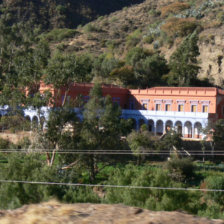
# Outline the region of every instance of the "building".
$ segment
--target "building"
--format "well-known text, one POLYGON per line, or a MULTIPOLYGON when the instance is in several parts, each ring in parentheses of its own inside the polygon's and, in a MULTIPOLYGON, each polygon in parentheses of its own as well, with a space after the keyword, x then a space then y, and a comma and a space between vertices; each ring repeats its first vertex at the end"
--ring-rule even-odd
MULTIPOLYGON (((208 124, 210 122, 214 122, 219 119, 224 118, 224 90, 211 87, 155 87, 147 89, 129 89, 123 88, 113 85, 102 85, 103 96, 110 95, 113 102, 119 104, 122 109, 122 117, 126 119, 132 119, 136 129, 139 129, 142 124, 146 124, 150 132, 152 132, 156 135, 160 135, 173 128, 185 138, 192 139, 201 139, 204 137, 202 131, 208 124)), ((93 86, 93 84, 82 84, 74 83, 67 93, 65 88, 57 90, 50 86, 47 86, 42 83, 40 85, 40 93, 48 89, 57 100, 56 104, 60 106, 64 100, 65 95, 67 95, 67 100, 74 99, 81 96, 84 101, 87 102, 89 98, 89 94, 90 90, 93 86)), ((26 117, 32 121, 39 121, 36 111, 31 108, 24 111, 26 117)), ((43 108, 43 115, 47 120, 49 108, 43 108)), ((83 114, 80 114, 78 109, 75 110, 76 111, 81 120, 83 114)))

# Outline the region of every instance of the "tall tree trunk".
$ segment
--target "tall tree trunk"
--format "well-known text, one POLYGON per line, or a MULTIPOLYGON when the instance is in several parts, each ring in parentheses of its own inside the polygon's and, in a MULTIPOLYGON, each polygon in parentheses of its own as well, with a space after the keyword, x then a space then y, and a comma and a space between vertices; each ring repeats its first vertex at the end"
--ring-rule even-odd
POLYGON ((95 181, 95 174, 96 176, 95 167, 95 162, 94 155, 90 155, 90 181, 93 182, 95 181))

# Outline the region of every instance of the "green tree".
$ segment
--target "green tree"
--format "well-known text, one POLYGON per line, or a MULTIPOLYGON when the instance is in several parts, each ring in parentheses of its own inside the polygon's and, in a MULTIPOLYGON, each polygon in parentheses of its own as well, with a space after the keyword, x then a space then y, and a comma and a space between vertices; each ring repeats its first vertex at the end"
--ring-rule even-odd
POLYGON ((134 154, 135 155, 137 156, 137 163, 139 166, 141 162, 145 157, 145 155, 141 155, 141 153, 149 152, 149 151, 153 149, 153 141, 152 141, 150 132, 147 130, 147 126, 145 130, 143 125, 140 132, 133 130, 127 137, 127 141, 129 145, 129 146, 134 154))
POLYGON ((92 74, 93 72, 93 75, 105 78, 109 77, 110 73, 115 69, 120 67, 122 63, 117 59, 112 56, 104 54, 103 54, 99 56, 94 60, 92 74))
POLYGON ((24 53, 19 55, 15 60, 15 72, 17 73, 19 82, 21 86, 28 88, 29 92, 29 94, 33 94, 37 92, 39 87, 40 79, 41 81, 43 74, 44 76, 44 71, 48 63, 48 59, 50 58, 50 51, 49 47, 47 43, 43 41, 37 43, 34 47, 35 48, 31 47, 24 52, 24 53))
POLYGON ((126 58, 126 63, 128 66, 132 66, 132 71, 133 69, 132 75, 127 76, 126 73, 123 73, 125 76, 121 77, 121 73, 119 74, 119 70, 117 71, 119 75, 121 81, 122 79, 123 83, 128 83, 134 84, 135 89, 136 88, 144 88, 163 84, 162 77, 165 74, 169 71, 165 58, 157 53, 149 52, 142 48, 136 47, 137 48, 133 48, 127 53, 126 58))
POLYGON ((198 36, 197 32, 193 32, 195 33, 188 35, 177 49, 172 55, 169 62, 170 71, 169 74, 164 76, 164 77, 167 81, 168 84, 172 86, 194 86, 197 81, 197 75, 200 68, 198 65, 197 57, 199 56, 199 49, 197 44, 198 40, 198 36))
POLYGON ((224 119, 221 119, 217 121, 214 127, 213 140, 214 144, 216 148, 222 148, 224 144, 224 119))
POLYGON ((171 130, 167 132, 161 140, 157 142, 156 146, 157 150, 162 151, 162 150, 166 151, 181 150, 183 146, 183 142, 181 138, 182 137, 180 133, 179 135, 176 131, 171 130))
POLYGON ((139 47, 135 47, 128 51, 127 55, 126 56, 125 60, 128 65, 135 66, 137 62, 138 63, 141 60, 146 58, 146 57, 151 55, 151 52, 147 51, 144 49, 139 47))
POLYGON ((195 176, 194 169, 195 171, 195 167, 191 158, 179 158, 175 156, 173 156, 167 163, 167 168, 169 172, 169 176, 174 180, 179 181, 186 181, 190 179, 195 176))
POLYGON ((48 59, 50 55, 50 51, 47 43, 39 42, 35 36, 34 31, 30 30, 26 30, 26 25, 20 24, 16 24, 12 26, 8 25, 8 20, 1 16, 0 23, 0 67, 0 88, 1 92, 0 99, 0 105, 9 105, 15 110, 18 106, 22 106, 26 105, 26 96, 25 91, 28 90, 32 93, 36 92, 38 88, 39 82, 43 74, 43 71, 46 66, 48 59))
MULTIPOLYGON (((95 84, 90 93, 90 98, 88 102, 84 107, 84 111, 83 114, 84 118, 81 131, 81 143, 80 147, 87 150, 107 150, 122 149, 122 140, 121 142, 122 131, 124 131, 123 124, 124 126, 124 121, 120 119, 121 114, 121 110, 117 104, 113 104, 109 96, 103 97, 101 88, 99 84, 95 84)), ((88 168, 90 172, 90 177, 93 182, 98 171, 97 163, 107 158, 109 160, 105 155, 100 155, 92 154, 94 155, 84 156, 82 160, 88 168)), ((111 155, 110 159, 113 159, 111 155)))
MULTIPOLYGON (((63 105, 65 104, 67 95, 71 87, 74 83, 75 82, 81 82, 85 81, 87 82, 91 80, 91 76, 89 75, 91 72, 92 67, 92 63, 91 58, 87 55, 83 55, 79 56, 74 54, 63 55, 59 53, 58 53, 51 58, 48 64, 47 70, 46 71, 47 73, 44 80, 46 84, 51 84, 53 85, 55 89, 59 89, 62 87, 66 88, 65 89, 65 93, 64 100, 62 104, 63 105)), ((60 92, 57 93, 60 95, 60 92)))
POLYGON ((138 87, 144 88, 159 85, 163 84, 162 83, 162 76, 168 72, 168 67, 165 58, 156 53, 150 56, 148 56, 144 59, 143 59, 136 63, 134 70, 136 75, 135 75, 138 81, 138 87))

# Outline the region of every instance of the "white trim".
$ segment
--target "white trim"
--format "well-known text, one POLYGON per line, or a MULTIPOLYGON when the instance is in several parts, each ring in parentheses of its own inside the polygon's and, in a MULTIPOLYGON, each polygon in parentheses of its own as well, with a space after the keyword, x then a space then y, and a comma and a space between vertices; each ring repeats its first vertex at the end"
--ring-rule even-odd
POLYGON ((162 101, 164 102, 162 103, 168 104, 172 104, 173 102, 173 100, 167 99, 162 101))
POLYGON ((196 105, 200 102, 198 100, 190 100, 190 104, 196 105))
POLYGON ((201 101, 200 100, 201 104, 205 105, 209 105, 210 103, 210 101, 206 100, 208 101, 203 100, 205 101, 201 101))

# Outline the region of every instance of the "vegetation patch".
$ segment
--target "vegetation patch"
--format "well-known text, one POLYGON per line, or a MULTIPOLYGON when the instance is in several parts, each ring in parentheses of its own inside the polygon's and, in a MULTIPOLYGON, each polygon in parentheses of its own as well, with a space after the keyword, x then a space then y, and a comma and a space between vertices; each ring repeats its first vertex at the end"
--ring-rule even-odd
POLYGON ((163 7, 161 10, 161 16, 164 17, 170 14, 171 13, 176 14, 186 9, 190 8, 190 5, 188 3, 180 2, 175 2, 173 3, 163 7))
POLYGON ((182 37, 187 35, 193 32, 199 25, 198 21, 194 18, 178 18, 174 17, 176 18, 171 18, 167 20, 167 22, 163 25, 162 25, 161 29, 169 35, 169 36, 173 36, 177 35, 182 37))
POLYGON ((66 29, 54 29, 49 32, 45 34, 42 34, 40 37, 50 42, 59 42, 65 39, 71 38, 75 36, 78 32, 77 30, 73 29, 68 29, 64 28, 66 29))

